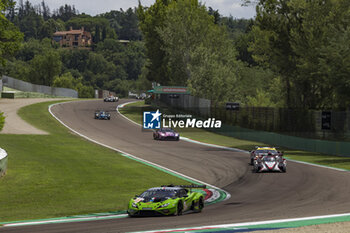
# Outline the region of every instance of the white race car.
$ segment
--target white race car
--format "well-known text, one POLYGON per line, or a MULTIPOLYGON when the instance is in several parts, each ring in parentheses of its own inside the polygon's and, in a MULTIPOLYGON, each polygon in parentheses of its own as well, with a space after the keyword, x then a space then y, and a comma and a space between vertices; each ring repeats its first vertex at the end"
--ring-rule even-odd
POLYGON ((284 153, 279 151, 274 147, 261 147, 257 146, 256 145, 255 150, 250 151, 250 165, 254 165, 254 159, 256 159, 263 156, 268 155, 268 153, 271 153, 273 155, 278 155, 282 156, 283 154, 284 153))
POLYGON ((109 97, 104 98, 104 102, 115 102, 119 101, 119 98, 117 97, 111 96, 107 96, 109 97))
POLYGON ((287 162, 286 161, 280 154, 276 154, 268 153, 268 155, 260 156, 255 159, 254 158, 253 167, 253 171, 257 173, 259 172, 270 171, 274 171, 281 172, 285 173, 286 171, 287 162))

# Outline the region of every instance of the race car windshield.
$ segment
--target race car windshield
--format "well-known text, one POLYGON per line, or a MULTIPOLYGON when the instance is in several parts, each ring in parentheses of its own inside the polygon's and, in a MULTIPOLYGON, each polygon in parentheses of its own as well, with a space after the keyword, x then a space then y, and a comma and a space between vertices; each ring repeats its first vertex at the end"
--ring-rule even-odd
POLYGON ((267 156, 263 157, 263 160, 268 162, 272 162, 275 161, 275 157, 271 156, 267 156))
POLYGON ((177 191, 171 190, 148 190, 146 191, 139 196, 146 199, 154 198, 152 197, 163 198, 170 198, 175 196, 176 192, 177 191))
POLYGON ((173 132, 173 130, 169 128, 163 128, 163 130, 161 131, 166 132, 173 132))
POLYGON ((278 152, 275 150, 258 150, 255 152, 260 153, 266 153, 266 154, 270 152, 271 154, 275 154, 278 152))

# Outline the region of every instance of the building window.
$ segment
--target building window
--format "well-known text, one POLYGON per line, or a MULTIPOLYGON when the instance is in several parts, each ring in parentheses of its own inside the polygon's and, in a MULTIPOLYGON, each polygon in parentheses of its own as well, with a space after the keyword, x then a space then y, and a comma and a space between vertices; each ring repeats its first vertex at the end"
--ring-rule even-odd
POLYGON ((53 39, 54 41, 58 42, 62 40, 62 36, 54 36, 53 39))

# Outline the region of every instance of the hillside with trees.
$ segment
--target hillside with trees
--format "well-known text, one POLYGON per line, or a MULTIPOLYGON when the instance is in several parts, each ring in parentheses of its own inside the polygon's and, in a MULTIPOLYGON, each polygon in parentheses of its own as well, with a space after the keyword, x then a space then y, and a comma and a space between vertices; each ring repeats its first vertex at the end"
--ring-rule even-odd
POLYGON ((12 56, 5 57, 3 64, 0 68, 0 73, 36 84, 77 89, 80 97, 94 97, 94 89, 104 89, 116 92, 125 97, 130 89, 136 89, 141 85, 149 85, 139 78, 146 60, 144 44, 141 40, 141 33, 138 29, 138 18, 136 14, 136 10, 131 8, 126 11, 114 11, 96 16, 81 14, 74 6, 66 5, 62 6, 58 9, 51 11, 44 0, 40 5, 33 5, 28 1, 19 0, 16 8, 14 0, 9 0, 5 7, 6 23, 15 29, 18 38, 14 47, 7 45, 5 53, 12 56), (76 49, 60 48, 58 44, 52 42, 53 32, 70 30, 69 28, 78 29, 83 28, 91 33, 93 45, 90 49, 76 49), (120 43, 121 39, 129 41, 124 43, 120 43))
POLYGON ((95 16, 80 13, 75 7, 67 4, 51 11, 44 1, 38 5, 33 5, 28 1, 19 0, 16 8, 13 0, 2 0, 2 11, 6 17, 1 18, 1 73, 33 83, 74 88, 78 90, 81 97, 91 97, 94 89, 107 89, 125 96, 130 89, 149 89, 151 82, 157 82, 163 85, 188 85, 194 95, 218 102, 234 101, 246 106, 260 106, 317 109, 348 109, 350 102, 350 85, 349 38, 350 2, 346 0, 332 1, 314 0, 310 1, 298 0, 280 0, 276 1, 254 0, 242 0, 243 4, 256 3, 257 14, 254 19, 237 19, 233 16, 223 17, 219 11, 204 5, 199 0, 157 0, 149 7, 145 7, 140 4, 137 8, 124 10, 114 10, 95 16), (61 48, 52 41, 52 34, 57 31, 71 28, 78 29, 83 27, 92 34, 92 45, 90 49, 71 49, 61 48))

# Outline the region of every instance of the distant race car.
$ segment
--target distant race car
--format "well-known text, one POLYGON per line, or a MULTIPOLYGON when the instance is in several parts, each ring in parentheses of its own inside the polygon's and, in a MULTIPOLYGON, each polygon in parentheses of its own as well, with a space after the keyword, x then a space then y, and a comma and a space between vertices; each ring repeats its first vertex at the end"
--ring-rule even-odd
POLYGON ((254 160, 253 169, 254 172, 273 171, 284 172, 286 172, 286 168, 287 164, 286 160, 279 154, 273 154, 270 152, 267 153, 269 154, 261 156, 254 160))
POLYGON ((275 147, 260 147, 256 146, 255 150, 250 151, 250 165, 253 165, 254 163, 254 159, 257 159, 258 157, 262 158, 261 157, 270 153, 274 155, 278 154, 282 156, 283 154, 283 153, 278 151, 275 147))
POLYGON ((193 188, 205 188, 205 185, 181 185, 177 186, 169 185, 165 186, 151 188, 147 190, 140 195, 136 196, 129 201, 127 212, 129 216, 143 216, 166 215, 182 215, 183 212, 188 211, 201 212, 204 207, 204 195, 200 192, 192 191, 193 188))
POLYGON ((110 113, 106 111, 98 110, 96 111, 95 112, 94 118, 97 119, 110 120, 110 113))
POLYGON ((147 98, 147 94, 146 93, 142 93, 140 94, 136 94, 135 98, 141 100, 143 100, 147 98))
POLYGON ((177 132, 170 128, 162 128, 158 130, 156 130, 153 134, 154 141, 155 140, 165 140, 169 139, 176 140, 178 141, 180 136, 177 132))
POLYGON ((107 96, 109 97, 104 98, 104 102, 115 102, 119 101, 119 98, 117 97, 111 96, 107 96))

